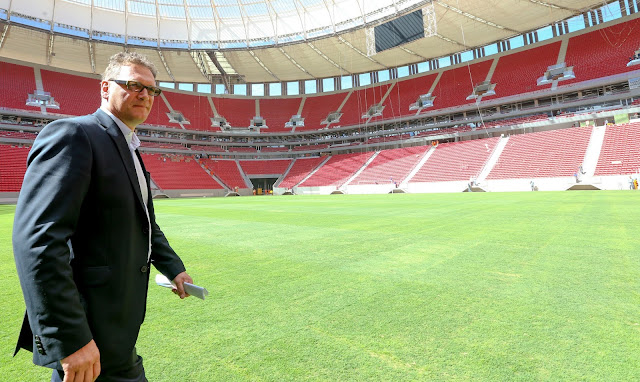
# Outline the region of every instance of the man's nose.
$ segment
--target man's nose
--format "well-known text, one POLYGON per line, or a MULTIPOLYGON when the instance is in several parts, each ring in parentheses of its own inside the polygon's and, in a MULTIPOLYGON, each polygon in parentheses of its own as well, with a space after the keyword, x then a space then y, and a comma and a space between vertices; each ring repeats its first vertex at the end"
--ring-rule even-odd
POLYGON ((149 90, 147 88, 143 88, 142 90, 138 92, 138 97, 141 98, 150 98, 149 90))

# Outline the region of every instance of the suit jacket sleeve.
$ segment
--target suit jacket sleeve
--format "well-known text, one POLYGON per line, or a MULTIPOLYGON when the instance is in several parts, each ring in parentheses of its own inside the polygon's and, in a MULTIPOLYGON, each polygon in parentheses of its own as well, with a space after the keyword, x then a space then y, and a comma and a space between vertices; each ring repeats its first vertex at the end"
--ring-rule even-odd
POLYGON ((67 120, 53 123, 44 128, 34 143, 28 158, 28 166, 16 209, 13 233, 14 256, 26 305, 29 323, 34 336, 38 336, 44 351, 34 354, 34 363, 50 367, 88 343, 92 336, 73 276, 70 261, 71 252, 67 243, 76 229, 78 219, 91 179, 92 149, 85 131, 76 123, 67 120))

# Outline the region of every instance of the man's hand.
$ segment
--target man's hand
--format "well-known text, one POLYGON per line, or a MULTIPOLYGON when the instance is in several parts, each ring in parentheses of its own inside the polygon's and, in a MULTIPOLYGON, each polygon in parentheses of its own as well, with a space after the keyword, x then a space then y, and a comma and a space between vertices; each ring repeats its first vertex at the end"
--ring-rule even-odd
POLYGON ((72 354, 60 361, 65 375, 63 382, 84 382, 88 381, 92 382, 96 380, 101 371, 100 360, 100 353, 93 339, 89 343, 72 354))
POLYGON ((186 272, 182 272, 176 276, 172 281, 175 286, 177 286, 173 290, 174 293, 180 296, 181 299, 183 299, 190 296, 189 294, 184 291, 184 288, 183 283, 186 282, 192 284, 193 284, 193 280, 186 272))

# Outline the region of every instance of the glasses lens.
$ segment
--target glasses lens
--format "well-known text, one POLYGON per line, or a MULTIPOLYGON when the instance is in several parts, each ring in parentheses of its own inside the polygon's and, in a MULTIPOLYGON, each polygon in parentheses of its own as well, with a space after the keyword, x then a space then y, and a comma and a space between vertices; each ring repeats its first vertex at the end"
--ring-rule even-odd
POLYGON ((127 84, 127 88, 130 90, 138 92, 142 91, 144 88, 144 87, 141 83, 134 81, 128 81, 127 84))
POLYGON ((150 95, 156 97, 154 96, 158 96, 161 92, 161 89, 156 87, 149 87, 147 88, 148 90, 150 95))

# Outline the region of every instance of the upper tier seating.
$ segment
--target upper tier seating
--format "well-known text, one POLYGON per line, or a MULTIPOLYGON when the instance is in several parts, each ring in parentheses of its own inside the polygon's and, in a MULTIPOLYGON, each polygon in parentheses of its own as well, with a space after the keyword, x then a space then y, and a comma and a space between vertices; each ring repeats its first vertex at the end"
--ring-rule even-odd
POLYGON ((271 132, 291 131, 292 127, 285 127, 285 124, 290 120, 292 116, 297 114, 302 98, 282 98, 280 99, 262 99, 259 101, 260 109, 260 115, 265 119, 265 125, 269 128, 264 131, 271 132))
POLYGON ((345 183, 348 179, 360 169, 374 153, 372 152, 360 153, 342 154, 334 155, 311 176, 300 185, 302 187, 332 186, 340 186, 345 183))
POLYGON ((163 93, 174 111, 180 111, 189 122, 189 124, 184 127, 191 130, 212 131, 219 131, 221 130, 219 126, 212 126, 211 118, 215 116, 206 96, 184 94, 165 91, 163 93))
POLYGON ((150 173, 153 180, 161 189, 222 189, 223 187, 214 179, 191 157, 186 157, 170 155, 152 154, 143 153, 142 156, 145 166, 150 173))
POLYGON ((607 126, 603 143, 599 159, 596 168, 595 175, 599 176, 610 175, 615 175, 638 174, 640 167, 640 123, 636 122, 633 123, 607 126))
POLYGON ((296 127, 295 131, 318 130, 326 126, 320 123, 325 120, 329 113, 337 111, 343 101, 348 93, 346 92, 341 92, 335 94, 315 96, 306 97, 301 116, 304 118, 304 126, 300 126, 296 127))
POLYGON ((241 173, 235 160, 211 159, 201 159, 201 161, 207 169, 220 179, 230 189, 235 189, 235 187, 242 188, 250 188, 241 173))
POLYGON ((554 43, 524 50, 516 53, 506 55, 499 58, 497 65, 490 82, 496 85, 495 89, 496 95, 490 97, 490 99, 510 96, 532 92, 538 90, 550 88, 551 84, 537 86, 537 79, 543 76, 549 66, 556 64, 558 58, 561 42, 558 41, 554 43))
POLYGON ((280 176, 285 172, 291 163, 291 159, 274 159, 270 160, 243 160, 239 161, 240 164, 245 174, 249 176, 258 175, 276 175, 280 176))
POLYGON ((34 72, 34 68, 25 66, 8 63, 4 62, 0 62, 0 108, 9 108, 25 110, 40 111, 40 107, 26 106, 26 102, 29 94, 33 94, 36 89, 35 77, 34 72))
POLYGON ((393 182, 400 184, 419 162, 429 148, 428 146, 413 147, 382 150, 355 179, 350 182, 350 185, 371 184, 383 184, 393 182))
POLYGON ((226 97, 213 97, 212 99, 218 114, 226 119, 229 125, 235 128, 246 128, 251 125, 251 121, 256 114, 255 99, 228 98, 226 97))
POLYGON ((574 66, 573 70, 576 77, 574 80, 562 81, 558 85, 564 85, 608 76, 631 71, 638 70, 637 66, 626 67, 629 59, 640 46, 640 19, 637 18, 629 21, 573 37, 569 41, 565 62, 567 66, 574 66))
POLYGON ((27 163, 27 158, 30 148, 31 147, 18 147, 2 144, 0 144, 0 192, 16 192, 20 191, 23 179, 26 171, 27 163))
POLYGON ((44 91, 49 92, 59 104, 60 110, 49 110, 49 112, 59 114, 79 116, 93 113, 99 108, 101 103, 100 92, 100 79, 92 78, 45 70, 40 70, 41 74, 44 91))
POLYGON ((383 119, 389 119, 409 115, 415 115, 418 110, 409 110, 410 105, 414 104, 420 96, 428 93, 438 74, 431 74, 420 77, 397 82, 383 104, 385 107, 383 111, 383 119))
POLYGON ((341 126, 345 126, 356 125, 365 123, 367 119, 363 119, 362 115, 366 113, 371 106, 381 103, 384 96, 389 88, 390 84, 382 84, 384 85, 373 86, 353 91, 353 92, 341 110, 342 115, 338 124, 341 126))
POLYGON ((572 128, 511 136, 495 166, 486 179, 505 179, 551 177, 573 176, 582 164, 593 128, 587 127, 572 128))
POLYGON ((488 138, 469 141, 439 144, 426 162, 410 181, 411 183, 422 182, 456 181, 467 180, 477 177, 491 154, 499 138, 488 138))
POLYGON ((454 69, 449 69, 444 71, 432 94, 435 98, 433 107, 422 110, 428 111, 463 105, 475 102, 475 100, 466 100, 467 97, 472 94, 475 86, 485 80, 492 64, 493 60, 489 59, 484 61, 459 67, 454 69))
POLYGON ((311 158, 301 158, 295 159, 294 163, 284 179, 280 183, 277 187, 287 188, 291 188, 295 186, 300 182, 323 161, 327 158, 324 157, 315 157, 311 158))

